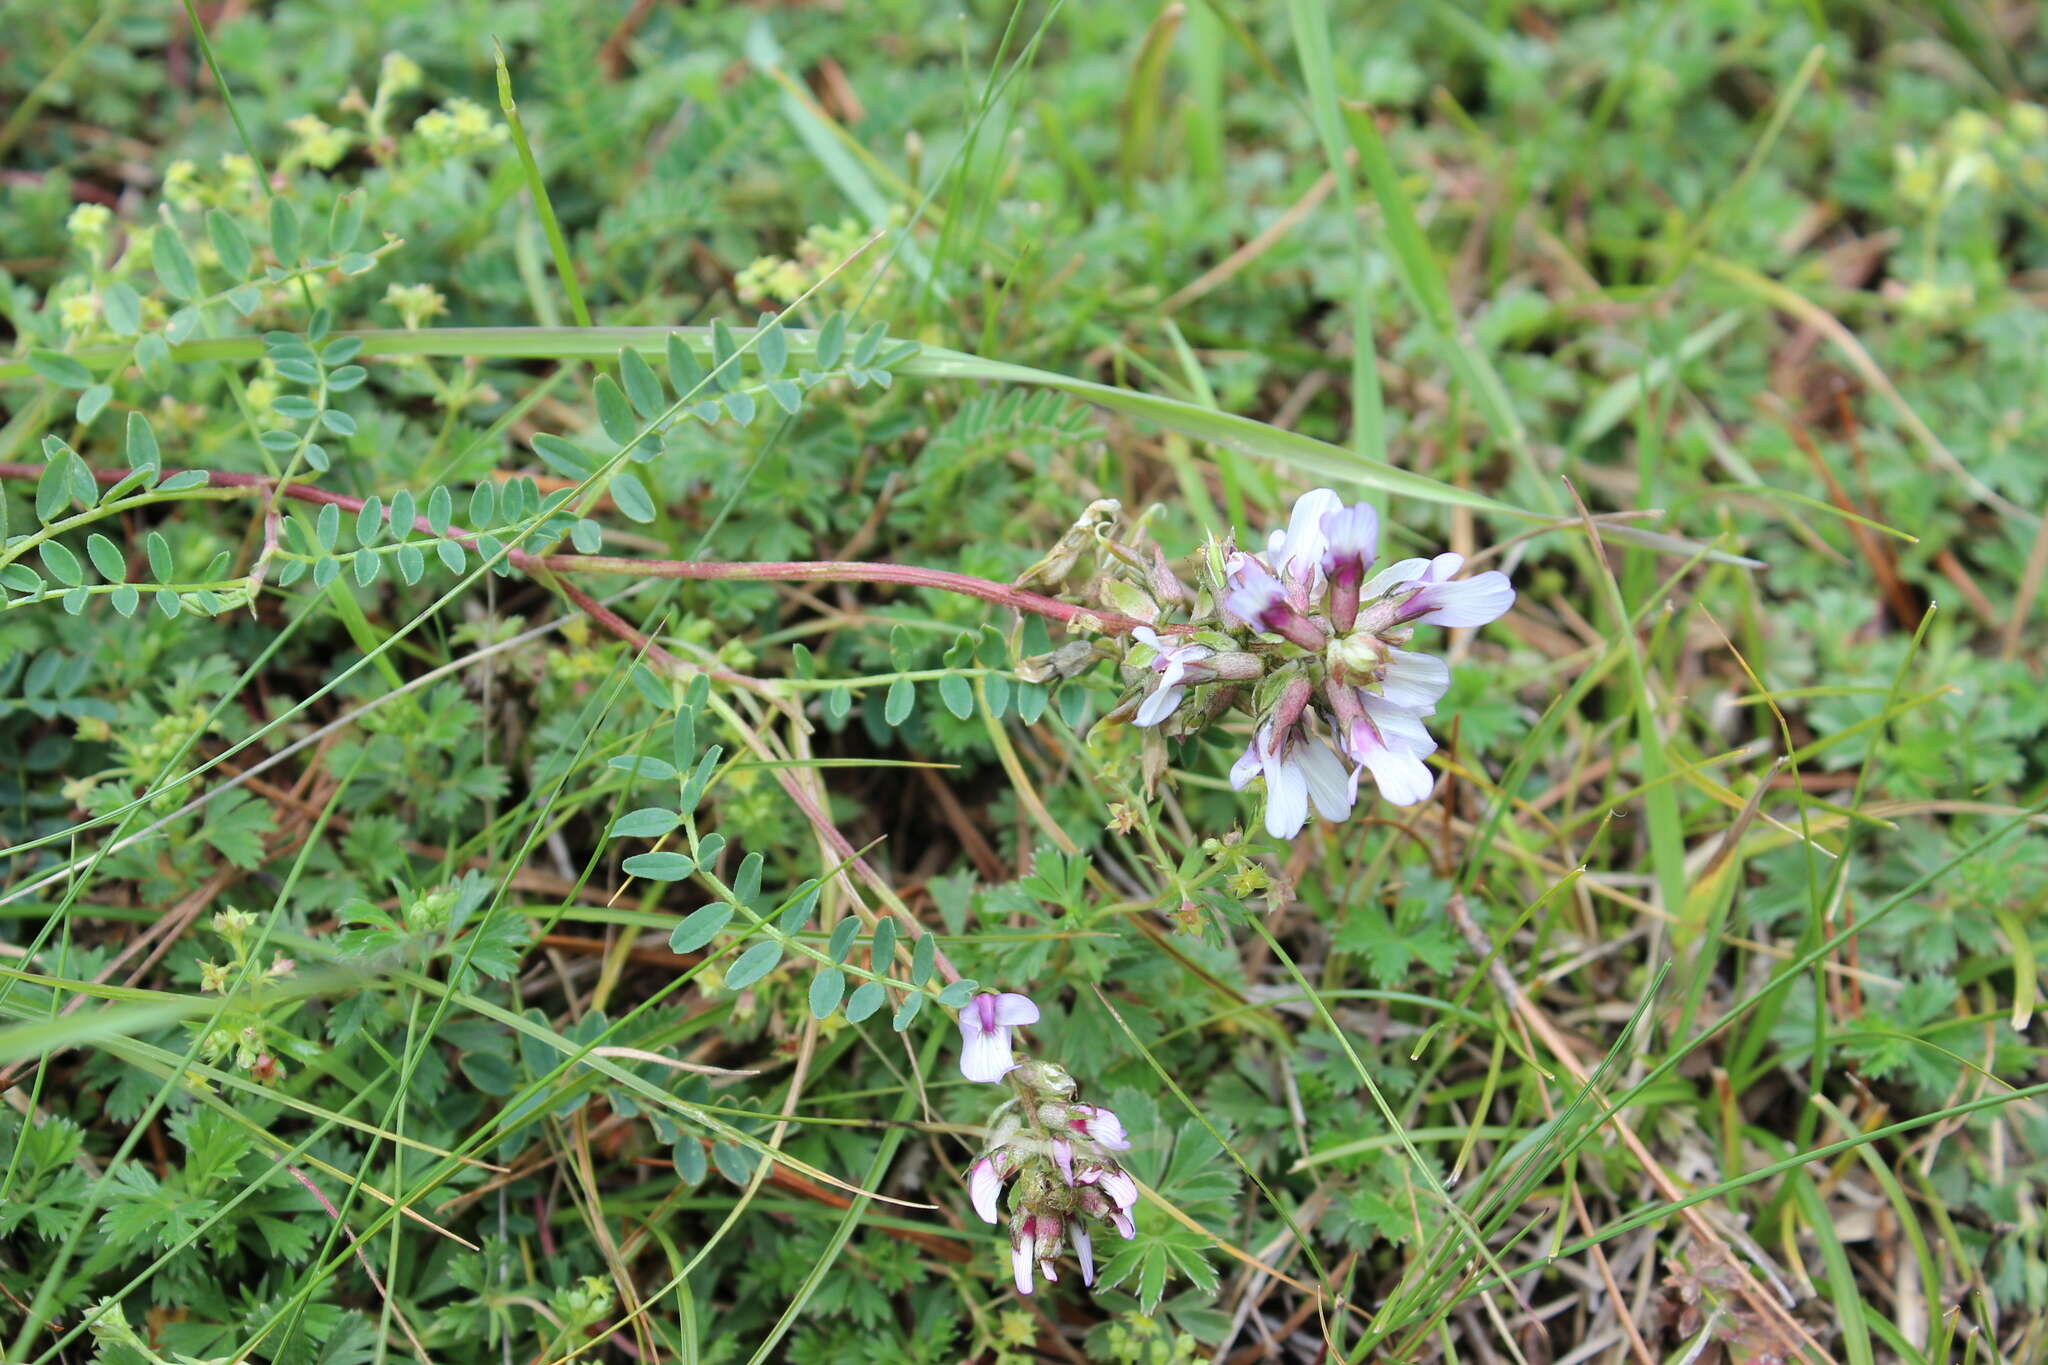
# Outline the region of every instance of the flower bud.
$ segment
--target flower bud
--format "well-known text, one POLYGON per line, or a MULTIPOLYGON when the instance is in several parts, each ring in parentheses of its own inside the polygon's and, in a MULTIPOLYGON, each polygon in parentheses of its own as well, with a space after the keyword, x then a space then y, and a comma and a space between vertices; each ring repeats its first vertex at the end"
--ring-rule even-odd
POLYGON ((1365 686, 1377 681, 1388 657, 1387 646, 1376 636, 1361 631, 1335 638, 1326 652, 1325 661, 1332 679, 1339 684, 1349 686, 1365 686))
POLYGON ((1332 621, 1339 631, 1348 631, 1356 620, 1361 585, 1376 556, 1377 534, 1377 514, 1369 504, 1359 503, 1326 513, 1320 522, 1324 543, 1321 566, 1329 586, 1329 609, 1332 621))
POLYGON ((1215 654, 1205 661, 1207 669, 1218 679, 1241 681, 1252 680, 1263 676, 1266 662, 1259 656, 1250 652, 1233 650, 1215 654))
POLYGON ((1258 559, 1239 553, 1232 557, 1229 575, 1229 587, 1222 605, 1228 614, 1262 631, 1278 635, 1301 648, 1320 652, 1327 642, 1327 631, 1303 613, 1289 599, 1287 586, 1273 576, 1258 559))
POLYGON ((1168 564, 1163 549, 1155 542, 1151 544, 1152 558, 1149 574, 1152 595, 1159 603, 1167 605, 1184 605, 1192 600, 1192 595, 1168 564))
POLYGON ((1009 1077, 1021 1087, 1041 1096, 1063 1098, 1075 1093, 1078 1085, 1070 1073, 1056 1063, 1038 1059, 1027 1059, 1009 1072, 1009 1077))
POLYGON ((1057 679, 1071 678, 1088 669, 1095 662, 1096 644, 1092 639, 1070 640, 1049 653, 1029 657, 1021 661, 1017 667, 1017 674, 1027 682, 1041 683, 1057 679))

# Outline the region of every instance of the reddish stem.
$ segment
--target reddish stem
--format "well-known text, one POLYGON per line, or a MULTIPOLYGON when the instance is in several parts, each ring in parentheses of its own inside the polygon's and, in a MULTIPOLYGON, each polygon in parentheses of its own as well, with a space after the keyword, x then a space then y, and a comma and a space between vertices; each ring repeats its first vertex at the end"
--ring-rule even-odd
POLYGON ((617 574, 647 577, 710 580, 827 581, 895 583, 957 593, 1069 623, 1081 618, 1090 618, 1109 633, 1121 634, 1146 623, 1120 614, 1096 610, 968 575, 888 562, 831 561, 737 562, 645 560, 608 556, 538 556, 537 564, 552 571, 617 574))
MULTIPOLYGON (((1084 620, 1108 634, 1123 635, 1145 622, 1118 613, 1096 610, 973 576, 903 564, 842 561, 749 562, 649 560, 597 555, 537 555, 512 548, 507 559, 519 570, 704 580, 835 581, 897 584, 955 593, 1071 624, 1084 620)), ((360 511, 366 500, 305 484, 285 484, 282 495, 298 501, 360 511)), ((223 471, 205 471, 211 487, 271 489, 277 481, 267 476, 223 471)), ((40 478, 42 465, 0 463, 0 478, 40 478)), ((100 483, 113 484, 133 473, 128 469, 95 469, 92 474, 100 483)), ((475 549, 476 534, 451 525, 446 537, 475 549)), ((414 517, 412 530, 429 535, 436 534, 424 516, 414 517)), ((382 515, 390 521, 388 505, 382 515)))
MULTIPOLYGON (((1082 615, 1092 615, 1107 632, 1124 633, 1141 622, 1113 613, 1088 613, 1084 608, 969 576, 899 565, 826 562, 763 564, 680 561, 643 561, 601 556, 539 556, 514 549, 507 554, 512 563, 523 570, 548 574, 588 571, 656 577, 796 580, 813 579, 890 582, 957 592, 1070 622, 1082 615)), ((887 893, 887 883, 832 823, 828 815, 791 770, 775 764, 772 775, 834 852, 878 892, 887 893)), ((613 635, 644 651, 647 659, 681 676, 695 671, 576 585, 556 578, 556 585, 581 611, 613 635)), ((302 484, 287 484, 284 497, 360 511, 366 500, 302 484)), ((262 490, 276 487, 276 481, 266 476, 207 470, 209 486, 262 490)), ((41 466, 0 463, 0 479, 41 477, 41 466)), ((951 983, 960 975, 941 951, 934 962, 941 977, 951 983)), ((132 470, 93 470, 100 483, 117 483, 132 470)), ((474 549, 475 534, 452 526, 446 535, 474 549)), ((435 535, 424 517, 414 517, 413 530, 435 535)))

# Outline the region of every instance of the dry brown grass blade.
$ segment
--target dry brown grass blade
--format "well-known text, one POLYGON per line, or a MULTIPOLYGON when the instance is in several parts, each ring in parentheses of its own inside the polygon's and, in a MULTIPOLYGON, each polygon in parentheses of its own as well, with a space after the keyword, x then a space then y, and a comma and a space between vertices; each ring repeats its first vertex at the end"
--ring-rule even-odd
POLYGON ((2041 518, 1996 493, 1970 472, 1918 415, 1851 330, 1829 312, 1778 281, 1732 262, 1704 256, 1695 259, 1707 271, 1759 296, 1775 308, 1818 330, 1843 354, 1864 381, 1883 395, 1895 414, 1941 468, 1961 482, 1974 498, 2006 515, 2034 525, 2041 518))
MULTIPOLYGON (((1921 609, 1911 591, 1899 576, 1896 557, 1889 545, 1882 543, 1870 529, 1854 519, 1845 519, 1843 523, 1861 551, 1866 564, 1878 582, 1897 625, 1906 626, 1919 620, 1921 609)), ((1805 455, 1827 488, 1831 502, 1846 514, 1868 516, 1868 512, 1858 506, 1834 473, 1809 433, 1774 400, 1769 405, 1774 408, 1783 428, 1805 455)))
POLYGON ((1221 286, 1266 252, 1319 206, 1335 187, 1334 174, 1325 171, 1303 196, 1290 206, 1263 230, 1230 253, 1224 260, 1178 290, 1159 305, 1159 312, 1169 315, 1221 286))
MULTIPOLYGON (((1138 1188, 1147 1203, 1160 1210, 1176 1223, 1202 1237, 1226 1255, 1244 1265, 1320 1302, 1325 1299, 1320 1286, 1297 1279, 1224 1238, 1214 1231, 1204 1226, 1141 1181, 1138 1188)), ((1370 1321, 1371 1314, 1353 1304, 1345 1303, 1345 1311, 1364 1321, 1370 1321)))
POLYGON ((295 1167, 286 1165, 287 1172, 312 1194, 336 1224, 348 1242, 356 1260, 378 1295, 384 1302, 424 1365, 431 1365, 432 1357, 420 1341, 401 1307, 390 1295, 362 1250, 357 1238, 330 1200, 309 1177, 295 1167))
POLYGON ((2001 642, 2001 658, 2010 662, 2018 657, 2022 636, 2048 573, 2048 517, 2044 517, 2038 525, 2013 603, 2011 612, 2004 625, 2001 642))
MULTIPOLYGON (((1447 904, 1447 915, 1481 958, 1490 958, 1489 973, 1494 987, 1531 1032, 1552 1053, 1579 1087, 1589 1086, 1590 1074, 1571 1042, 1536 1002, 1523 991, 1494 951, 1494 945, 1473 918, 1463 896, 1454 894, 1447 904)), ((1753 1311, 1822 1362, 1833 1360, 1800 1322, 1793 1317, 1744 1262, 1696 1204, 1676 1211, 1700 1245, 1737 1277, 1737 1289, 1753 1311)), ((1625 1118, 1603 1104, 1609 1125, 1664 1198, 1675 1203, 1685 1198, 1687 1193, 1654 1156, 1625 1118)))

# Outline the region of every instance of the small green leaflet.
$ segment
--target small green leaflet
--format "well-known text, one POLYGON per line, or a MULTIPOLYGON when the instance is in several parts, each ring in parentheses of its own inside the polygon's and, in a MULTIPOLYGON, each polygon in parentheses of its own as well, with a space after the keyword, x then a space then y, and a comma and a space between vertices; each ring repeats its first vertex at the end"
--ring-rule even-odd
POLYGON ((886 990, 879 982, 867 981, 857 988, 846 1002, 844 1014, 849 1023, 859 1023, 872 1015, 886 1003, 886 990))
POLYGON ((835 964, 845 963, 861 926, 857 918, 849 914, 836 925, 829 940, 828 954, 835 964))
POLYGON ((891 727, 899 726, 908 718, 914 708, 915 700, 915 685, 907 678, 899 677, 892 682, 888 691, 884 708, 884 718, 891 727))
POLYGON ((912 993, 905 996, 892 1021, 892 1028, 898 1032, 905 1031, 920 1011, 926 998, 922 993, 912 993))
POLYGON ((942 702, 955 717, 964 721, 972 716, 974 709, 974 700, 971 686, 965 677, 958 674, 949 674, 940 680, 939 688, 942 702))
POLYGON ((644 483, 632 472, 621 470, 612 477, 609 491, 614 503, 622 514, 640 524, 652 523, 656 518, 657 508, 644 483))
POLYGON ((694 952, 711 942, 733 917, 734 912, 731 906, 721 902, 703 906, 686 917, 671 933, 670 950, 677 953, 694 952))
POLYGON ((740 990, 756 983, 779 965, 783 955, 782 944, 773 940, 767 940, 754 945, 741 954, 725 974, 725 984, 729 989, 740 990))
POLYGON ((689 856, 679 853, 663 851, 638 854, 623 859, 622 869, 630 875, 654 881, 679 881, 692 874, 697 866, 689 856))
POLYGON ((680 823, 680 818, 672 811, 657 807, 642 807, 622 815, 614 825, 612 831, 613 837, 659 838, 674 830, 680 823))
POLYGON ((843 972, 835 967, 827 967, 820 970, 812 979, 808 993, 809 1006, 814 1017, 822 1020, 829 1017, 838 1007, 844 995, 845 979, 843 972))

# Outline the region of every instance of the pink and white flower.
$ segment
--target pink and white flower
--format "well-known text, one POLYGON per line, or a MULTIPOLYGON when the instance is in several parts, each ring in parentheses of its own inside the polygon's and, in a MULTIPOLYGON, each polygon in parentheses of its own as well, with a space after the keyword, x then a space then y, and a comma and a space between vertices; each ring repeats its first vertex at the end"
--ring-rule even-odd
POLYGON ((1396 805, 1413 805, 1427 799, 1435 781, 1423 759, 1437 747, 1424 725, 1421 713, 1395 705, 1381 696, 1354 688, 1331 688, 1331 702, 1337 717, 1338 743, 1356 766, 1347 781, 1355 800, 1359 773, 1369 770, 1381 795, 1396 805))
POLYGON ((1009 1030, 1039 1018, 1038 1008, 1022 995, 985 993, 972 998, 959 1017, 967 1047, 962 1070, 975 1080, 1004 1078, 1010 1095, 992 1114, 983 1153, 970 1165, 965 1182, 975 1216, 992 1225, 1001 1219, 1004 1188, 1009 1185, 1007 1217, 1013 1278, 1019 1294, 1032 1294, 1037 1280, 1058 1281, 1057 1259, 1070 1246, 1085 1284, 1093 1286, 1095 1271, 1091 1219, 1107 1222, 1126 1240, 1136 1236, 1132 1211, 1140 1192, 1136 1181, 1118 1165, 1116 1154, 1131 1147, 1127 1129, 1113 1112, 1099 1105, 1074 1102, 1076 1082, 1061 1065, 1041 1058, 1016 1058, 1009 1049, 1009 1030))
POLYGON ((1360 503, 1326 512, 1321 523, 1324 545, 1321 566, 1329 591, 1329 610, 1332 622, 1340 633, 1351 630, 1356 621, 1363 579, 1377 555, 1377 514, 1369 504, 1360 503))
POLYGON ((1268 615, 1281 612, 1288 607, 1285 587, 1259 559, 1241 552, 1234 552, 1226 562, 1226 594, 1222 605, 1228 614, 1247 624, 1263 629, 1268 615))
POLYGON ((1014 993, 982 993, 973 997, 958 1015, 962 1041, 961 1070, 968 1080, 985 1083, 998 1082, 1015 1065, 1010 1036, 1011 1028, 1038 1023, 1040 1010, 1028 997, 1014 993))
POLYGON ((1299 610, 1306 611, 1310 601, 1320 589, 1328 544, 1327 519, 1344 511, 1341 497, 1333 489, 1321 488, 1304 493, 1295 501, 1285 532, 1273 532, 1268 541, 1267 560, 1288 585, 1290 598, 1299 610))
POLYGON ((1346 775, 1341 760, 1322 738, 1309 736, 1301 723, 1290 724, 1276 731, 1276 721, 1268 720, 1256 731, 1246 750, 1231 768, 1230 784, 1241 792, 1256 778, 1263 777, 1266 784, 1265 829, 1275 838, 1293 839, 1306 823, 1311 802, 1322 817, 1335 822, 1347 818, 1355 803, 1355 784, 1346 775))
MULTIPOLYGON (((1011 1258, 1014 1280, 1019 1293, 1029 1295, 1034 1288, 1033 1269, 1050 1283, 1058 1280, 1055 1261, 1062 1236, 1066 1229, 1066 1220, 1056 1213, 1023 1214, 1013 1221, 1011 1258)), ((1088 1270, 1092 1276, 1092 1260, 1088 1270)))
POLYGON ((1131 1146, 1125 1126, 1114 1112, 1103 1106, 1081 1103, 1068 1106, 1068 1122, 1076 1132, 1083 1134, 1091 1141, 1108 1151, 1128 1151, 1131 1146))
POLYGON ((1135 1235, 1135 1222, 1127 1208, 1116 1203, 1111 1196, 1092 1185, 1083 1185, 1076 1191, 1076 1202, 1082 1212, 1110 1223, 1124 1240, 1132 1240, 1135 1235))
POLYGON ((1139 1193, 1135 1179, 1119 1167, 1106 1164, 1092 1164, 1083 1169, 1078 1179, 1078 1184, 1094 1186, 1107 1195, 1116 1209, 1127 1210, 1135 1206, 1139 1193))
POLYGON ((1363 593, 1368 599, 1385 595, 1390 603, 1399 602, 1394 622, 1457 627, 1474 627, 1487 624, 1509 611, 1517 596, 1506 575, 1493 569, 1463 580, 1452 580, 1464 563, 1464 556, 1448 551, 1429 560, 1403 560, 1374 578, 1363 593))
POLYGON ((1300 606, 1291 599, 1290 585, 1284 584, 1258 559, 1240 552, 1232 554, 1226 565, 1226 591, 1222 607, 1226 614, 1264 632, 1277 635, 1305 649, 1320 651, 1328 641, 1327 631, 1305 615, 1306 593, 1300 606))
POLYGON ((1199 644, 1176 644, 1163 639, 1148 627, 1140 626, 1133 629, 1132 636, 1155 652, 1150 667, 1160 674, 1158 685, 1145 699, 1136 712, 1135 723, 1142 728, 1157 725, 1168 718, 1180 706, 1189 684, 1207 680, 1207 672, 1200 665, 1215 652, 1210 648, 1199 644))
POLYGON ((1036 1216, 1027 1214, 1020 1218, 1013 1227, 1011 1258, 1014 1282, 1019 1293, 1026 1295, 1032 1294, 1035 1283, 1034 1275, 1037 1260, 1035 1236, 1032 1231, 1036 1216))

